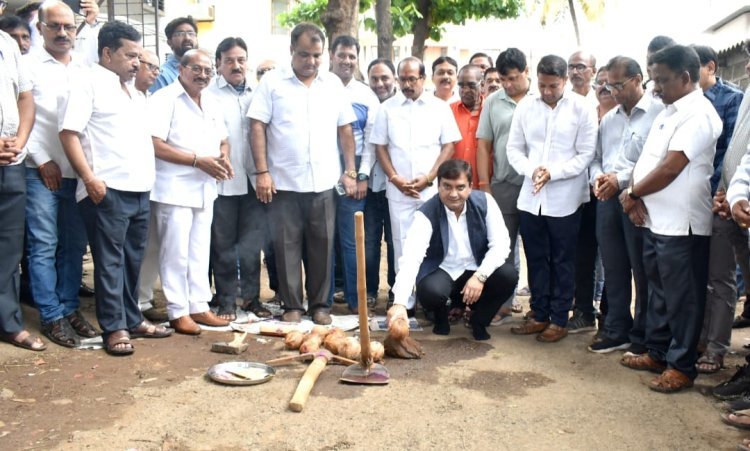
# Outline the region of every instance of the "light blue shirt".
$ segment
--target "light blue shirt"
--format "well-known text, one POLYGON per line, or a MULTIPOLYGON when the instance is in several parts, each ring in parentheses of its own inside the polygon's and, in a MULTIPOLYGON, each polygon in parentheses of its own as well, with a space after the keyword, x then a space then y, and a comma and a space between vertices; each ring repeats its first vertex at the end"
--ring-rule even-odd
POLYGON ((160 89, 169 85, 177 79, 179 74, 179 66, 180 64, 173 54, 170 54, 165 62, 161 67, 159 76, 156 79, 154 83, 149 89, 150 93, 154 93, 160 89))

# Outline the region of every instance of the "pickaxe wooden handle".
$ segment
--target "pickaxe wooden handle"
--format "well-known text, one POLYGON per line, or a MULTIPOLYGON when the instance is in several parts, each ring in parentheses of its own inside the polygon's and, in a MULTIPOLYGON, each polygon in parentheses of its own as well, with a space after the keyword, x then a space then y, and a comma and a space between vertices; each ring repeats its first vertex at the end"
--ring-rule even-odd
POLYGON ((312 389, 317 379, 326 366, 332 355, 329 351, 319 351, 303 375, 292 398, 289 403, 290 410, 297 412, 301 412, 305 405, 312 389))

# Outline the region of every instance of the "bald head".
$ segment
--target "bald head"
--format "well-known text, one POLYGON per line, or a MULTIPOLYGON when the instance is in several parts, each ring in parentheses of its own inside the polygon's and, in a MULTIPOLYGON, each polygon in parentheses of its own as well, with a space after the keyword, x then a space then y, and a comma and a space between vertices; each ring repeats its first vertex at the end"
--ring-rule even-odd
POLYGON ((135 78, 135 82, 134 82, 136 89, 144 93, 153 85, 160 72, 159 68, 160 64, 158 56, 150 50, 143 49, 139 58, 140 66, 135 78))
POLYGON ((568 76, 574 91, 582 95, 586 96, 591 88, 592 80, 596 72, 596 61, 593 55, 587 52, 581 51, 577 51, 571 55, 568 61, 568 76))
POLYGON ((72 50, 76 35, 76 27, 74 14, 72 10, 68 5, 61 1, 55 0, 47 0, 40 7, 38 14, 37 28, 43 40, 45 50, 58 60, 66 63, 72 50))

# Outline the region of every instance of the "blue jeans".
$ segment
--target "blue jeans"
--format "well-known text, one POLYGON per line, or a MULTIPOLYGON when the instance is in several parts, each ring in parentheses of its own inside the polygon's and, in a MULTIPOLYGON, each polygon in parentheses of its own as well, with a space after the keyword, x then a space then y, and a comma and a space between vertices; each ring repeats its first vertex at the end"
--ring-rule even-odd
POLYGON ((82 273, 82 258, 85 252, 87 241, 86 232, 79 209, 75 201, 77 179, 63 178, 57 192, 50 191, 43 183, 38 170, 29 168, 26 172, 27 196, 26 212, 27 248, 32 295, 39 310, 42 324, 46 324, 60 319, 76 311, 81 303, 78 294, 82 273))
POLYGON ((381 241, 385 239, 387 250, 387 283, 391 288, 395 282, 395 272, 393 242, 388 204, 385 190, 378 192, 368 191, 364 212, 365 227, 366 273, 366 280, 368 296, 376 298, 380 282, 381 241))
MULTIPOLYGON (((354 213, 364 211, 366 199, 358 200, 348 196, 339 196, 337 204, 337 212, 336 225, 338 233, 339 245, 341 252, 341 261, 343 266, 344 290, 344 298, 347 302, 350 308, 357 308, 358 304, 357 293, 357 270, 355 228, 354 213)), ((332 298, 334 278, 332 272, 331 281, 331 294, 328 296, 332 298)), ((335 263, 336 258, 332 259, 335 263)))

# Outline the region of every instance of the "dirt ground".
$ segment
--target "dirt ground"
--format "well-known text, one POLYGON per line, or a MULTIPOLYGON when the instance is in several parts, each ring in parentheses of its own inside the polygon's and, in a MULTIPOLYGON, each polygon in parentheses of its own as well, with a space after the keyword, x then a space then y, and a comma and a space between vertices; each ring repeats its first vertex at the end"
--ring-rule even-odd
MULTIPOLYGON (((742 364, 742 345, 750 341, 750 332, 736 332, 726 369, 716 375, 698 377, 695 389, 669 396, 650 391, 645 384, 654 376, 619 366, 620 352, 599 356, 586 350, 592 334, 572 335, 556 344, 537 343, 532 336, 511 336, 508 325, 490 328, 491 340, 482 343, 474 342, 465 326, 454 326, 449 337, 437 337, 427 329, 412 336, 421 342, 427 355, 421 360, 386 360, 391 379, 387 386, 355 386, 338 383, 344 366, 330 366, 322 373, 302 413, 294 413, 286 408, 306 365, 279 366, 275 378, 266 384, 246 387, 221 386, 204 376, 211 364, 237 359, 208 351, 212 342, 230 339, 231 332, 204 332, 197 337, 177 335, 163 340, 135 340, 136 353, 130 357, 113 358, 101 351, 68 350, 50 343, 47 352, 34 353, 5 345, 0 345, 0 449, 135 450, 355 450, 374 449, 519 450, 534 449, 577 450, 631 449, 732 450, 746 434, 723 424, 718 417, 723 407, 710 396, 710 388, 733 374, 735 364, 742 364)), ((281 338, 249 337, 250 348, 238 359, 260 361, 286 355, 281 338)), ((38 333, 38 317, 35 310, 24 306, 25 322, 38 333)), ((93 300, 84 298, 82 310, 93 321, 93 300)), ((378 311, 384 310, 385 297, 382 289, 378 311)), ((261 297, 272 295, 265 286, 261 297)))

